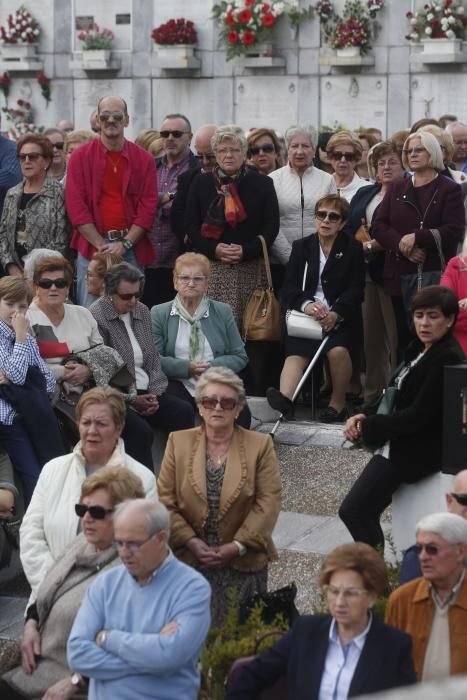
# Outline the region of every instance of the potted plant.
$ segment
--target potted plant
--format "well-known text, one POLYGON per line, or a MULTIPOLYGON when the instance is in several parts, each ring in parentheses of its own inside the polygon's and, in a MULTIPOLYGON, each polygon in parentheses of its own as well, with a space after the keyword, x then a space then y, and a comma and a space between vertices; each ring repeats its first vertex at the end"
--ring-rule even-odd
POLYGON ((184 18, 171 19, 157 27, 153 29, 151 36, 157 48, 157 52, 158 62, 161 67, 174 68, 189 68, 193 62, 195 46, 198 40, 195 26, 193 22, 184 18))
POLYGON ((272 0, 268 3, 261 0, 233 0, 229 3, 224 0, 213 5, 212 16, 218 25, 220 30, 219 45, 225 48, 227 61, 240 56, 272 56, 273 30, 279 19, 284 16, 288 18, 290 26, 295 29, 304 21, 311 18, 314 14, 314 10, 310 5, 307 9, 298 10, 298 0, 287 2, 280 0, 272 0))
POLYGON ((361 55, 365 55, 371 48, 371 20, 375 13, 382 9, 384 5, 383 1, 378 3, 373 0, 368 0, 367 4, 360 0, 346 0, 344 7, 342 16, 334 15, 334 20, 332 25, 326 33, 331 48, 335 49, 338 57, 357 57, 361 55))
POLYGON ((78 38, 82 43, 83 59, 83 68, 86 70, 100 70, 108 68, 110 61, 111 51, 114 35, 112 31, 106 28, 101 29, 97 23, 93 23, 91 26, 87 27, 78 34, 78 38))
POLYGON ((8 61, 19 61, 36 56, 40 31, 40 27, 37 21, 22 4, 15 13, 8 16, 6 26, 0 26, 0 32, 1 52, 4 59, 8 61))
POLYGON ((412 42, 422 42, 424 53, 448 53, 453 54, 461 51, 461 43, 465 36, 467 21, 466 3, 462 0, 438 0, 427 3, 421 9, 414 12, 407 12, 406 16, 410 25, 410 31, 405 38, 412 42))

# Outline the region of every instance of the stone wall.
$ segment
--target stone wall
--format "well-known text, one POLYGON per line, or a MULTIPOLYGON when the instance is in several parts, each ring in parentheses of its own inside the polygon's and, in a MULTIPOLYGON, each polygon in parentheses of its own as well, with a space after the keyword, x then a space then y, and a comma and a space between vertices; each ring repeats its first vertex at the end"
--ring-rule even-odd
MULTIPOLYGON (((218 49, 216 26, 210 18, 212 0, 26 0, 25 5, 39 21, 42 31, 39 53, 45 72, 53 81, 52 102, 46 108, 34 72, 12 72, 11 104, 19 97, 33 102, 36 123, 51 126, 60 118, 71 118, 77 127, 87 127, 89 115, 101 95, 113 93, 122 95, 129 103, 131 119, 128 135, 133 136, 144 126, 158 126, 166 112, 184 112, 191 118, 194 128, 205 122, 237 122, 246 129, 261 125, 283 130, 293 122, 333 125, 337 120, 352 129, 361 125, 378 127, 389 134, 423 116, 439 116, 444 112, 453 112, 466 119, 466 63, 425 64, 418 60, 420 47, 411 47, 404 37, 408 30, 405 12, 424 1, 387 0, 385 9, 379 16, 381 30, 372 47, 373 65, 337 67, 322 62, 334 54, 326 45, 320 47, 319 21, 315 19, 303 24, 295 37, 285 21, 276 27, 275 54, 284 59, 281 67, 247 69, 240 61, 226 62, 224 52, 218 49), (197 27, 199 39, 196 55, 200 60, 200 69, 187 73, 157 68, 151 35, 152 28, 172 17, 192 18, 197 27), (116 33, 111 70, 91 73, 82 70, 80 44, 77 38, 76 17, 90 16, 101 25, 112 29, 116 33)), ((21 0, 2 0, 0 7, 0 25, 19 5, 21 0)), ((0 56, 0 72, 5 67, 0 56)), ((334 2, 338 9, 343 0, 334 2)))

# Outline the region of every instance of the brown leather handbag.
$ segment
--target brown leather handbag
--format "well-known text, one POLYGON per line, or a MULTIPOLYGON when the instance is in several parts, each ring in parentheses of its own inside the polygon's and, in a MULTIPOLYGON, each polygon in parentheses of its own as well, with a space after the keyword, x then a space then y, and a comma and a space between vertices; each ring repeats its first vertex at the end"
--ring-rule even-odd
POLYGON ((279 341, 282 335, 283 325, 283 313, 281 307, 274 294, 268 253, 265 239, 260 234, 259 238, 262 244, 264 263, 267 280, 267 287, 261 284, 263 261, 258 259, 256 287, 251 294, 246 304, 243 315, 243 341, 279 341))
POLYGON ((364 218, 362 218, 360 227, 357 230, 354 236, 355 239, 362 243, 371 241, 371 237, 370 235, 368 226, 364 218))

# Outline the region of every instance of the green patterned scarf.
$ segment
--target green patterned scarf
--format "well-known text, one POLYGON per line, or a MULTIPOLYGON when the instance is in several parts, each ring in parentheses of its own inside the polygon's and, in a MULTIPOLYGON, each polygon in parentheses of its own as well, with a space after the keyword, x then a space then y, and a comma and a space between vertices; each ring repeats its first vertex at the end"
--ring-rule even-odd
POLYGON ((178 293, 173 302, 173 306, 179 315, 189 323, 191 327, 189 341, 189 361, 198 361, 202 360, 204 351, 205 337, 201 327, 200 319, 206 314, 209 307, 209 300, 205 295, 192 316, 181 303, 178 293))

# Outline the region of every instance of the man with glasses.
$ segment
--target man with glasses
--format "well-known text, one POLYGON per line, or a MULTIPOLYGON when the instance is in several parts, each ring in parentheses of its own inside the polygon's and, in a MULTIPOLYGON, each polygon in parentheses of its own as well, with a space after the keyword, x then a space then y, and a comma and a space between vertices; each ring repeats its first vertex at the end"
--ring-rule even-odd
POLYGON ((446 130, 452 137, 454 144, 454 148, 453 161, 456 167, 456 169, 464 173, 467 173, 467 126, 461 122, 457 121, 447 125, 446 130))
POLYGON ((99 137, 80 147, 69 161, 67 172, 66 191, 67 212, 74 228, 70 246, 77 251, 77 300, 80 305, 89 306, 95 298, 86 292, 86 273, 89 262, 96 250, 122 256, 127 262, 142 267, 153 261, 154 254, 151 244, 146 234, 151 230, 157 210, 157 178, 154 159, 148 152, 125 139, 124 131, 129 122, 129 117, 126 103, 120 96, 106 96, 99 101, 97 112, 101 127, 99 137))
POLYGON ((467 520, 454 513, 438 513, 426 516, 419 521, 416 530, 416 548, 420 561, 422 576, 399 587, 391 594, 386 611, 386 622, 410 634, 413 642, 413 658, 418 680, 427 681, 467 672, 467 581, 465 577, 465 559, 467 552, 467 520))
POLYGON ((178 188, 178 178, 187 171, 198 166, 198 162, 190 149, 192 134, 191 125, 187 117, 181 114, 175 113, 165 117, 159 130, 163 143, 164 156, 157 161, 157 171, 159 187, 158 206, 157 215, 150 234, 150 239, 155 253, 155 261, 146 268, 146 282, 143 298, 143 302, 150 308, 154 305, 172 300, 176 294, 173 285, 173 270, 176 259, 180 251, 180 240, 172 227, 171 214, 172 203, 178 188))
POLYGON ((116 507, 114 517, 115 545, 123 565, 102 574, 89 587, 70 634, 67 651, 70 668, 89 679, 89 700, 100 698, 149 700, 162 697, 166 700, 196 700, 199 688, 198 657, 210 625, 210 586, 203 576, 175 558, 168 547, 170 515, 163 504, 153 501, 138 499, 125 502, 116 507))

